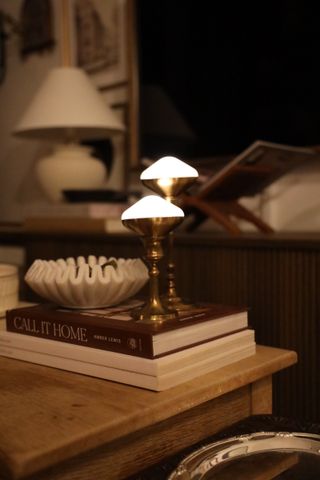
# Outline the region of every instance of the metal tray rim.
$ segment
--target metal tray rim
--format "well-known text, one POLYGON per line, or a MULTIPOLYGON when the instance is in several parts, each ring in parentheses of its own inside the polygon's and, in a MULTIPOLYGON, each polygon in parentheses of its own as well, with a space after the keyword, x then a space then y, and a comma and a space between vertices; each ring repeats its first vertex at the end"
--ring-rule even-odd
POLYGON ((320 435, 316 434, 301 432, 289 432, 285 431, 281 432, 261 431, 252 433, 233 436, 204 446, 193 452, 180 462, 176 469, 169 475, 168 480, 188 480, 195 479, 199 480, 211 469, 218 465, 231 460, 253 454, 272 452, 282 452, 286 451, 310 453, 320 456, 320 435))

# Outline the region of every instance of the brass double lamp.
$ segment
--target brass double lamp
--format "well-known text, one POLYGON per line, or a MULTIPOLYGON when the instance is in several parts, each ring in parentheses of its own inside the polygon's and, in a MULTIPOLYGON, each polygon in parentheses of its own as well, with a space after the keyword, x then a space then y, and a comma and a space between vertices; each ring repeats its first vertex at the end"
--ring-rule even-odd
POLYGON ((143 322, 161 322, 177 318, 178 311, 188 309, 190 305, 183 303, 176 291, 174 251, 174 229, 183 221, 184 215, 182 209, 177 206, 179 195, 192 185, 198 177, 198 172, 192 167, 174 157, 167 156, 160 159, 142 172, 140 178, 143 184, 157 194, 144 197, 122 213, 122 221, 125 226, 135 232, 142 238, 146 252, 145 259, 149 269, 149 298, 146 304, 139 310, 134 313, 136 319, 143 322), (163 256, 162 240, 168 236, 167 267, 167 290, 161 299, 159 293, 159 273, 158 262, 163 256))

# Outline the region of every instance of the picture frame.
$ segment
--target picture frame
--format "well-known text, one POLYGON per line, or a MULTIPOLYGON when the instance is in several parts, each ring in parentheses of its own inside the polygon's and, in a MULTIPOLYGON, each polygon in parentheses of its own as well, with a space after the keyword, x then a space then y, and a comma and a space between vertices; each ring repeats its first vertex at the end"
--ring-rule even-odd
MULTIPOLYGON (((123 168, 123 184, 127 186, 129 171, 136 169, 138 164, 137 159, 136 135, 137 123, 136 103, 134 99, 134 95, 136 76, 135 71, 136 59, 134 13, 134 0, 62 0, 65 4, 65 9, 61 16, 64 20, 64 25, 66 41, 62 51, 66 57, 65 64, 70 64, 79 67, 77 53, 79 49, 77 38, 77 24, 76 20, 77 2, 82 2, 91 7, 102 9, 108 4, 113 4, 117 6, 120 17, 119 41, 120 55, 118 64, 109 68, 101 63, 98 70, 87 68, 87 73, 102 95, 105 101, 119 116, 125 122, 126 130, 122 142, 123 154, 118 162, 123 168)), ((119 172, 115 174, 118 184, 122 183, 119 180, 120 176, 119 172)), ((117 145, 117 151, 121 149, 121 141, 117 145)), ((106 9, 102 17, 106 19, 106 9)))
POLYGON ((75 66, 82 68, 87 72, 95 85, 100 89, 114 88, 127 83, 128 79, 127 56, 127 43, 126 20, 127 0, 72 0, 70 20, 71 24, 72 50, 73 62, 75 66))

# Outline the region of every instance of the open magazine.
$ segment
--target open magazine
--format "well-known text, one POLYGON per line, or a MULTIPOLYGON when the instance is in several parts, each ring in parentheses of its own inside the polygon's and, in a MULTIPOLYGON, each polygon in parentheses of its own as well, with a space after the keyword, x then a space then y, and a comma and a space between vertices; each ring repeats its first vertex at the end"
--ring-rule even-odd
POLYGON ((224 200, 232 198, 235 199, 244 196, 252 196, 257 194, 294 168, 300 165, 316 158, 320 154, 311 148, 305 148, 292 146, 257 140, 222 168, 207 179, 200 187, 196 193, 202 198, 209 197, 212 199, 220 199, 224 200))
POLYGON ((259 217, 238 202, 241 197, 252 197, 261 193, 264 189, 296 167, 316 159, 320 154, 312 148, 304 148, 273 143, 265 141, 257 140, 237 156, 207 178, 189 195, 184 195, 182 206, 186 215, 192 215, 194 221, 188 225, 187 231, 192 231, 204 222, 207 218, 211 218, 230 233, 236 235, 240 233, 240 229, 235 219, 245 220, 252 224, 259 230, 265 233, 272 233, 273 229, 259 217))

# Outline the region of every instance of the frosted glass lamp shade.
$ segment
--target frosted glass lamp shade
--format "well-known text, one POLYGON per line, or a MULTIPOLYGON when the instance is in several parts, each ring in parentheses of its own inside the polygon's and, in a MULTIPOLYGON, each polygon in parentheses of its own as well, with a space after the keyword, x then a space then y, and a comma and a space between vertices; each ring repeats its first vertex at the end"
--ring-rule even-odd
POLYGON ((159 218, 180 217, 184 217, 184 213, 182 209, 174 205, 170 202, 156 195, 149 195, 144 197, 140 200, 124 211, 121 217, 122 221, 123 220, 150 218, 159 218))
POLYGON ((198 174, 197 170, 186 163, 173 156, 166 156, 161 158, 146 169, 142 173, 140 177, 141 180, 147 180, 165 178, 197 178, 198 174))
POLYGON ((124 131, 124 126, 112 110, 108 106, 101 95, 96 89, 85 72, 77 67, 58 67, 51 70, 40 87, 15 129, 14 134, 24 137, 59 141, 72 135, 77 140, 101 139, 110 136, 111 132, 124 131))
POLYGON ((140 178, 143 184, 158 194, 164 196, 168 199, 171 199, 178 196, 195 182, 198 176, 197 170, 186 163, 172 156, 167 156, 161 158, 141 173, 140 178))

